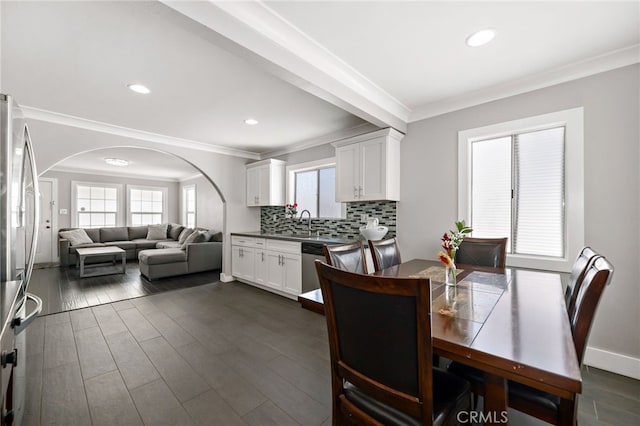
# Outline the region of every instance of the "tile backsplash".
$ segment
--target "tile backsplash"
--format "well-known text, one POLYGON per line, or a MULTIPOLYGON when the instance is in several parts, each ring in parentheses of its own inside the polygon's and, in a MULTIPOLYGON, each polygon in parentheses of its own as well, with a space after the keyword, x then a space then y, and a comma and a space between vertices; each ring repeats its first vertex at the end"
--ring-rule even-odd
MULTIPOLYGON (((359 228, 367 222, 360 219, 364 213, 369 217, 379 218, 379 225, 387 226, 389 230, 385 238, 390 238, 396 236, 396 201, 377 201, 375 202, 357 202, 347 203, 346 219, 312 219, 312 231, 314 235, 319 231, 319 235, 349 239, 355 239, 360 238, 359 228)), ((297 218, 285 218, 284 207, 280 206, 261 207, 261 233, 303 233, 307 231, 307 222, 306 215, 302 222, 297 218)))

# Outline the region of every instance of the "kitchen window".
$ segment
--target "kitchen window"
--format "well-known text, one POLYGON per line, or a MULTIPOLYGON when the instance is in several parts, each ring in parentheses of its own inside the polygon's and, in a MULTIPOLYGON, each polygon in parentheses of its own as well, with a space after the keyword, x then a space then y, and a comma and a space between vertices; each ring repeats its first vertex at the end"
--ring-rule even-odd
POLYGON ((582 109, 581 108, 459 132, 459 216, 467 221, 473 229, 473 237, 508 237, 507 265, 564 271, 568 271, 584 240, 582 109))
POLYGON ((167 222, 166 216, 167 208, 167 188, 162 187, 128 186, 128 222, 130 226, 139 226, 155 224, 159 224, 167 222))
POLYGON ((303 210, 309 210, 312 218, 343 218, 345 214, 345 209, 342 203, 336 202, 336 183, 335 178, 336 174, 335 159, 331 158, 287 167, 287 173, 288 203, 298 203, 297 211, 299 215, 303 210))
POLYGON ((72 223, 73 227, 89 228, 110 227, 119 225, 121 221, 120 196, 122 192, 122 185, 113 184, 82 182, 72 182, 72 212, 73 210, 72 223))
POLYGON ((187 227, 192 228, 196 227, 196 185, 185 185, 182 189, 182 221, 187 227))

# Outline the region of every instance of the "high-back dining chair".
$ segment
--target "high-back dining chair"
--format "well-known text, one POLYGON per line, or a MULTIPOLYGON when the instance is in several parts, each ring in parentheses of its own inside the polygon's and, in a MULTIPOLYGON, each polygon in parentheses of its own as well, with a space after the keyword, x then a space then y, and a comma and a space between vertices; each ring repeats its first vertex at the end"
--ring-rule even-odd
POLYGON ((455 260, 456 263, 491 267, 504 268, 506 261, 506 250, 507 238, 472 238, 468 237, 463 240, 456 253, 455 260))
POLYGON ((375 272, 401 263, 401 257, 397 239, 396 237, 388 239, 375 241, 368 239, 368 245, 370 249, 373 261, 375 272))
MULTIPOLYGON (((614 268, 604 257, 597 255, 592 260, 585 273, 584 278, 576 296, 574 311, 569 319, 575 348, 580 368, 582 365, 586 345, 597 307, 601 298, 604 289, 611 280, 614 268)), ((519 383, 510 381, 508 385, 509 389, 508 401, 510 407, 555 425, 576 425, 577 395, 573 395, 573 399, 561 399, 557 396, 535 389, 519 383)), ((455 362, 450 364, 449 371, 458 374, 471 382, 473 391, 477 395, 483 395, 483 373, 473 368, 455 362)))
POLYGON ((323 250, 327 264, 346 271, 364 274, 368 274, 364 249, 361 241, 356 241, 358 242, 336 245, 324 245, 323 250))
POLYGON ((587 270, 591 263, 598 254, 586 245, 579 253, 573 265, 565 293, 565 299, 567 311, 570 317, 573 313, 575 305, 575 301, 579 290, 587 270))
POLYGON ((316 267, 323 295, 330 347, 332 390, 333 424, 340 425, 349 423, 383 425, 454 424, 458 411, 470 409, 470 387, 467 381, 431 365, 431 296, 429 279, 384 277, 357 274, 341 270, 316 260, 316 267))

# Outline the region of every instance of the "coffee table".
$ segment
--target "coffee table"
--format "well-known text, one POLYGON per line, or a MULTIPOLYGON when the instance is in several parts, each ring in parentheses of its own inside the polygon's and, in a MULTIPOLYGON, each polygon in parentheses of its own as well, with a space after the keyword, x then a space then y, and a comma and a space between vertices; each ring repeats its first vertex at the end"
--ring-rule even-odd
MULTIPOLYGON (((89 277, 94 276, 116 274, 120 273, 124 274, 126 271, 126 251, 117 247, 91 247, 89 248, 80 248, 76 249, 77 253, 77 267, 79 270, 79 277, 89 277), (108 256, 112 256, 112 263, 115 268, 111 269, 95 271, 90 273, 85 272, 85 259, 90 258, 108 256), (117 264, 117 260, 118 254, 121 258, 121 269, 117 264)), ((103 264, 97 264, 98 267, 103 264)), ((91 265, 92 268, 97 265, 91 265)))

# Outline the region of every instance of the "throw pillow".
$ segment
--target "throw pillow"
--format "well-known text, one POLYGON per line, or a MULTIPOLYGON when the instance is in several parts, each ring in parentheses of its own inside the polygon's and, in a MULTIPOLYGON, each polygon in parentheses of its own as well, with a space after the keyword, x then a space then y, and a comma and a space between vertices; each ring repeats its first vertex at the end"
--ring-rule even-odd
POLYGON ((185 241, 181 246, 181 250, 185 250, 188 244, 193 243, 197 243, 204 242, 205 240, 205 232, 201 231, 194 231, 185 241))
POLYGON ((172 239, 173 240, 178 241, 179 236, 181 232, 185 227, 184 226, 179 224, 171 223, 170 225, 169 223, 168 234, 168 238, 172 239))
POLYGON ((195 231, 191 228, 185 228, 180 234, 178 241, 181 244, 185 243, 183 242, 195 231))
POLYGON ((168 224, 162 224, 158 225, 149 225, 148 227, 147 240, 162 240, 167 239, 168 224))
POLYGON ((93 243, 93 242, 84 229, 75 229, 73 230, 63 231, 59 232, 59 236, 65 239, 69 240, 71 246, 74 246, 93 243))

